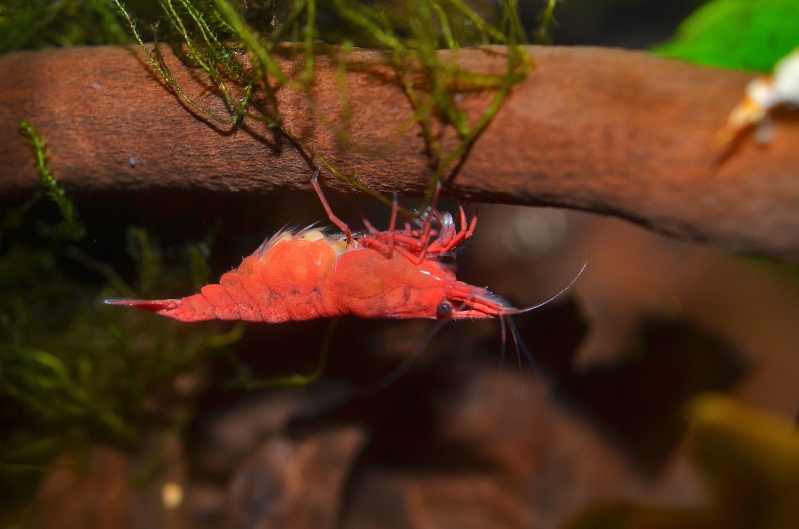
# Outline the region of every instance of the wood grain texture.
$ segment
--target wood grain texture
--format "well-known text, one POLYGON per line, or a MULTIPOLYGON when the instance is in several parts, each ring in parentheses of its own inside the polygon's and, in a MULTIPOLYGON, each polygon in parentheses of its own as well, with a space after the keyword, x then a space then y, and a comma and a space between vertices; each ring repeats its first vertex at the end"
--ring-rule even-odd
MULTIPOLYGON (((712 138, 740 97, 750 76, 742 73, 698 67, 637 52, 585 47, 528 47, 534 66, 530 76, 513 91, 446 188, 449 195, 479 201, 562 206, 621 216, 667 234, 707 241, 730 250, 799 259, 799 119, 787 111, 777 117, 773 142, 763 147, 746 138, 726 157, 713 146, 712 138)), ((263 193, 278 189, 308 189, 313 163, 283 137, 252 121, 236 129, 215 127, 188 109, 148 71, 137 50, 112 46, 38 52, 21 52, 0 57, 0 195, 26 193, 37 185, 31 154, 17 129, 18 118, 35 123, 49 144, 54 174, 73 192, 93 190, 192 189, 263 193)), ((358 150, 341 141, 341 96, 335 78, 337 49, 322 48, 316 58, 316 78, 311 100, 303 92, 281 89, 277 98, 286 127, 343 171, 357 173, 364 183, 380 191, 419 194, 433 174, 420 128, 412 122, 409 102, 378 51, 352 51, 347 79, 347 95, 353 115, 346 126, 358 150)), ((222 110, 220 102, 201 78, 168 55, 179 84, 204 104, 222 110)), ((505 64, 502 48, 461 50, 450 57, 481 71, 501 71, 505 64)), ((463 93, 458 102, 476 118, 491 94, 463 93)), ((445 145, 454 145, 454 132, 438 124, 445 145)), ((346 192, 346 184, 327 177, 325 184, 346 192)))

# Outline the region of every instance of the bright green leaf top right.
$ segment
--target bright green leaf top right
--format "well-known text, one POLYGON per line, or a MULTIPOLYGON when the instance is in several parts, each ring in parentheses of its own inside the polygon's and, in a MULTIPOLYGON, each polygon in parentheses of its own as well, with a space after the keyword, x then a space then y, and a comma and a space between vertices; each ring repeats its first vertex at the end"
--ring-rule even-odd
POLYGON ((655 54, 667 57, 677 58, 705 65, 769 72, 776 62, 799 46, 799 0, 711 0, 692 14, 682 23, 673 39, 652 49, 655 54))

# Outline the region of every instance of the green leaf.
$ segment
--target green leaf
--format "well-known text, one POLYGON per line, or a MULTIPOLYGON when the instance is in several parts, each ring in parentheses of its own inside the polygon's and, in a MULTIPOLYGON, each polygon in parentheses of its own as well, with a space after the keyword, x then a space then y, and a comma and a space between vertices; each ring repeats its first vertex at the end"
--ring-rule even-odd
POLYGON ((799 45, 799 3, 795 0, 711 0, 683 22, 672 40, 653 49, 657 55, 682 59, 704 65, 754 70, 766 72, 771 70, 775 63, 799 45))

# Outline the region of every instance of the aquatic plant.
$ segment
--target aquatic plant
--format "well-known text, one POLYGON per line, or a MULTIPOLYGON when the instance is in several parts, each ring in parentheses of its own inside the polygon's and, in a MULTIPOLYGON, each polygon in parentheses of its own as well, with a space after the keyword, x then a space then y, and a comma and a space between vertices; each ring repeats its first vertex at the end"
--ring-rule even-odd
POLYGON ((0 53, 22 49, 60 47, 94 44, 128 44, 130 40, 122 23, 116 18, 113 6, 106 0, 40 0, 32 2, 25 0, 6 0, 0 6, 0 53))
MULTIPOLYGON (((177 83, 157 44, 150 46, 137 28, 136 19, 121 0, 113 0, 144 52, 151 67, 176 94, 204 117, 221 125, 237 127, 246 119, 258 121, 277 131, 337 176, 362 191, 384 200, 358 181, 357 175, 344 174, 290 131, 291 124, 283 123, 276 97, 278 89, 302 90, 309 96, 314 77, 314 61, 317 37, 342 45, 338 56, 341 79, 348 68, 347 56, 354 46, 365 45, 389 50, 390 61, 413 107, 412 119, 422 129, 435 174, 427 190, 428 200, 440 179, 451 175, 457 164, 497 112, 513 86, 525 78, 531 67, 529 56, 520 48, 526 39, 515 0, 504 0, 498 3, 498 12, 492 16, 484 16, 461 0, 434 1, 430 0, 375 4, 345 0, 336 0, 324 6, 313 0, 278 3, 261 18, 270 21, 270 27, 254 27, 228 0, 214 0, 212 5, 183 0, 162 0, 172 47, 185 63, 202 71, 223 98, 229 114, 222 115, 200 104, 177 83), (501 43, 507 66, 503 74, 489 74, 469 70, 457 65, 452 57, 444 57, 439 50, 501 43), (458 92, 492 92, 492 98, 478 118, 470 120, 458 104, 458 92), (433 126, 433 119, 441 119, 454 129, 459 139, 455 147, 445 147, 433 126), (291 75, 283 71, 277 58, 288 56, 302 58, 303 68, 291 75), (342 25, 352 37, 342 38, 342 25), (318 11, 325 6, 324 17, 318 11)), ((556 2, 551 1, 542 15, 540 35, 546 35, 556 2)), ((341 121, 346 124, 349 111, 345 85, 341 82, 341 121)), ((348 148, 359 149, 347 135, 337 137, 348 148)))
POLYGON ((201 377, 211 350, 221 350, 241 337, 242 326, 224 329, 211 326, 196 328, 190 332, 134 315, 104 310, 99 300, 107 296, 162 291, 166 285, 185 282, 187 289, 205 282, 209 273, 204 256, 192 244, 187 247, 188 270, 164 266, 159 247, 144 230, 132 226, 128 231, 128 250, 138 268, 139 283, 131 288, 110 266, 87 255, 79 246, 88 231, 79 221, 75 205, 50 170, 45 141, 32 124, 21 122, 21 133, 30 141, 43 192, 24 204, 5 213, 0 232, 0 416, 0 490, 7 491, 10 502, 47 469, 53 456, 99 443, 130 449, 138 448, 141 429, 152 414, 145 405, 156 389, 165 385, 179 372, 201 377), (92 284, 75 280, 64 265, 95 273, 103 280, 92 284), (47 212, 46 196, 57 213, 47 212))

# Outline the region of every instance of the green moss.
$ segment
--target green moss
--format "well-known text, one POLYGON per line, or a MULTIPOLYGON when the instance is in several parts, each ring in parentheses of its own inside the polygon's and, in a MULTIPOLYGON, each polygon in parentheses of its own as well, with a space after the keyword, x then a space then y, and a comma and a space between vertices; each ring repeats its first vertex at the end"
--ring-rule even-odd
POLYGON ((76 208, 48 168, 45 142, 31 125, 22 122, 22 131, 30 142, 44 192, 19 208, 6 212, 0 235, 0 402, 0 497, 16 498, 10 494, 45 472, 52 457, 65 451, 79 451, 92 444, 103 443, 131 449, 138 448, 141 428, 150 420, 145 404, 157 389, 166 386, 177 373, 193 373, 200 377, 210 354, 238 340, 244 328, 240 325, 223 332, 215 325, 195 325, 190 332, 178 322, 167 322, 142 312, 112 310, 99 302, 105 297, 147 297, 182 284, 185 289, 208 280, 208 268, 197 245, 188 245, 189 268, 165 268, 159 246, 143 229, 128 229, 128 251, 138 268, 139 285, 128 286, 109 265, 86 255, 78 246, 87 231, 78 223, 76 208), (43 212, 45 194, 50 197, 60 218, 53 223, 43 212), (80 276, 91 270, 102 279, 91 284, 74 279, 75 269, 80 276))
MULTIPOLYGON (((228 332, 220 332, 216 326, 195 326, 189 332, 177 322, 166 322, 145 313, 111 310, 99 302, 103 297, 138 294, 142 289, 82 286, 76 285, 58 269, 53 249, 30 250, 17 245, 0 258, 0 277, 15 279, 0 286, 0 405, 4 427, 0 440, 0 489, 15 488, 26 475, 33 480, 46 471, 50 460, 59 453, 79 451, 93 444, 108 444, 127 449, 138 449, 142 427, 164 419, 150 416, 145 403, 178 373, 193 373, 200 378, 211 353, 238 340, 244 328, 238 325, 228 332)), ((148 262, 140 261, 142 276, 153 281, 147 288, 161 291, 180 274, 160 269, 158 259, 148 262)), ((141 230, 132 230, 139 255, 158 255, 141 230)))
POLYGON ((396 24, 394 17, 379 9, 346 0, 336 0, 342 15, 395 53, 395 65, 414 109, 414 117, 424 134, 436 171, 426 193, 429 200, 438 184, 468 150, 496 113, 513 85, 523 80, 530 69, 529 57, 520 46, 525 38, 517 13, 519 8, 514 0, 499 3, 498 24, 492 25, 460 1, 437 2, 429 1, 410 2, 404 5, 405 24, 396 24), (478 45, 491 43, 506 44, 506 73, 502 75, 488 75, 460 68, 453 62, 442 60, 438 52, 441 47, 458 48, 464 45, 478 45), (457 94, 464 91, 494 91, 493 98, 479 118, 472 123, 457 103, 457 94), (433 131, 433 119, 440 116, 457 130, 460 141, 455 148, 447 150, 433 131), (411 80, 419 73, 418 63, 425 80, 422 84, 411 80), (402 28, 409 34, 406 38, 401 32, 402 28))
POLYGON ((534 35, 534 42, 547 45, 552 44, 552 34, 556 26, 554 15, 554 11, 557 5, 557 0, 547 0, 547 3, 540 15, 538 27, 534 35))
POLYGON ((50 169, 46 142, 41 137, 36 127, 24 120, 20 120, 19 125, 21 134, 28 139, 33 155, 42 188, 58 207, 63 218, 63 223, 58 225, 57 229, 70 239, 75 240, 81 239, 85 233, 84 227, 78 221, 74 205, 65 192, 57 183, 50 169))
MULTIPOLYGON (((307 90, 314 79, 314 45, 318 38, 342 46, 339 80, 343 102, 341 119, 345 124, 351 116, 344 89, 347 51, 354 46, 369 46, 390 50, 400 79, 414 108, 412 118, 423 131, 434 172, 427 194, 429 198, 440 181, 448 176, 493 117, 514 85, 524 79, 531 67, 529 57, 520 46, 526 39, 518 14, 517 0, 501 0, 494 12, 486 8, 485 16, 460 0, 419 0, 407 2, 374 3, 340 0, 318 3, 313 0, 300 0, 274 3, 271 11, 259 5, 258 17, 247 17, 247 11, 228 0, 201 3, 188 0, 161 0, 172 46, 187 65, 197 68, 216 86, 230 112, 226 115, 217 114, 199 104, 177 84, 157 45, 149 46, 138 30, 134 16, 120 0, 113 0, 146 54, 152 67, 176 94, 209 119, 223 125, 237 126, 245 119, 260 121, 278 131, 337 176, 363 191, 384 200, 361 183, 356 175, 345 174, 289 132, 289 124, 283 124, 275 95, 277 90, 307 90), (439 50, 489 44, 505 44, 505 73, 493 75, 463 69, 451 61, 442 60, 439 50), (479 118, 470 120, 457 102, 458 92, 490 92, 494 96, 479 118), (453 148, 445 148, 437 135, 432 132, 434 119, 442 119, 457 132, 460 142, 453 148), (275 58, 277 53, 292 54, 302 58, 305 67, 290 77, 280 69, 275 58), (269 21, 267 26, 254 27, 249 20, 269 21), (247 51, 246 67, 239 50, 247 51), (286 48, 285 41, 297 43, 286 48)), ((539 38, 543 38, 552 24, 552 13, 556 2, 550 1, 542 14, 539 38)), ((338 135, 342 143, 356 150, 345 128, 338 135)))
POLYGON ((112 5, 106 0, 10 0, 0 5, 0 53, 23 49, 59 47, 94 44, 126 44, 130 42, 123 25, 115 15, 112 5))
MULTIPOLYGON (((157 247, 142 230, 131 229, 131 248, 141 272, 142 281, 138 288, 130 288, 111 272, 104 288, 78 285, 63 273, 57 264, 58 248, 31 249, 17 244, 0 258, 0 277, 10 279, 0 284, 0 398, 15 417, 10 418, 20 427, 0 435, 0 452, 8 456, 33 439, 40 441, 51 436, 59 437, 58 449, 64 450, 89 442, 104 442, 131 447, 138 441, 137 434, 145 415, 143 404, 156 388, 181 371, 201 371, 208 351, 234 341, 241 334, 241 327, 222 335, 212 326, 197 326, 189 333, 176 322, 165 322, 144 313, 110 310, 99 302, 102 298, 124 295, 144 295, 148 291, 162 291, 187 274, 162 269, 157 247)), ((70 246, 67 256, 93 269, 102 271, 105 267, 70 246)))

